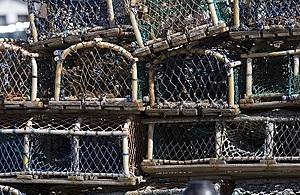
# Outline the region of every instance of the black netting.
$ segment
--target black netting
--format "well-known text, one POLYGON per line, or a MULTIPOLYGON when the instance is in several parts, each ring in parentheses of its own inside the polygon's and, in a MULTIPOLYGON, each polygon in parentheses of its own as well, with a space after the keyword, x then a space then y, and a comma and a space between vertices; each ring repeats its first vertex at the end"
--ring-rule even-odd
POLYGON ((206 161, 211 158, 215 157, 216 153, 215 146, 215 123, 192 123, 183 124, 185 123, 175 124, 161 124, 155 125, 154 134, 154 146, 153 159, 165 160, 188 161, 193 160, 206 161))
POLYGON ((65 59, 63 66, 62 78, 61 99, 65 99, 69 98, 78 99, 92 98, 100 100, 104 98, 130 98, 131 94, 131 63, 129 60, 119 53, 109 49, 104 49, 97 47, 92 47, 92 48, 81 50, 73 53, 65 59))
POLYGON ((178 51, 175 55, 169 56, 155 67, 155 92, 157 103, 176 102, 190 102, 201 103, 205 102, 210 104, 214 107, 224 107, 228 106, 227 102, 228 88, 228 79, 227 64, 221 61, 209 53, 204 53, 196 50, 193 54, 188 51, 184 53, 178 51))

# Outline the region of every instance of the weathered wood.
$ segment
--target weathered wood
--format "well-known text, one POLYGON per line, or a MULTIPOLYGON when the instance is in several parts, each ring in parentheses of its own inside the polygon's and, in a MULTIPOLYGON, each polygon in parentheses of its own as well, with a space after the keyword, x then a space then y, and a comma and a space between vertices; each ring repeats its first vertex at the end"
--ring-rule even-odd
POLYGON ((208 108, 204 108, 203 107, 201 115, 202 114, 204 116, 234 116, 239 114, 240 112, 239 108, 232 108, 224 109, 208 108))
POLYGON ((83 109, 92 110, 100 110, 101 108, 101 103, 98 101, 87 101, 83 103, 82 106, 83 109))
POLYGON ((73 175, 75 176, 68 176, 68 179, 74 181, 84 181, 84 177, 83 176, 79 176, 73 175))
POLYGON ((118 28, 111 28, 113 29, 102 30, 90 32, 88 32, 82 36, 85 41, 89 41, 97 37, 117 37, 120 33, 120 29, 118 28))
POLYGON ((157 52, 161 51, 166 50, 171 47, 169 46, 168 41, 165 40, 165 41, 158 42, 153 44, 152 47, 152 49, 154 53, 157 52))
POLYGON ((33 101, 35 102, 29 101, 4 101, 3 104, 4 108, 11 108, 9 109, 18 108, 16 109, 21 108, 43 108, 43 103, 38 101, 33 101))
POLYGON ((151 54, 151 52, 148 46, 144 46, 146 47, 139 48, 134 51, 133 55, 136 56, 143 57, 141 56, 146 56, 151 54))
POLYGON ((69 110, 76 109, 80 109, 82 108, 81 101, 49 101, 48 107, 52 109, 71 109, 69 110))
POLYGON ((273 101, 269 102, 259 102, 251 103, 241 104, 239 105, 241 109, 267 109, 284 108, 298 108, 300 105, 300 101, 293 101, 289 102, 283 101, 273 101))
POLYGON ((178 109, 158 109, 146 108, 145 113, 146 115, 151 116, 176 116, 180 115, 180 110, 178 109))
POLYGON ((229 35, 230 39, 234 40, 238 40, 253 39, 261 38, 261 36, 260 31, 256 30, 253 30, 249 31, 235 31, 229 32, 229 35))
POLYGON ((33 176, 31 175, 17 175, 17 179, 28 180, 32 180, 33 178, 33 176))
POLYGON ((107 107, 143 107, 143 103, 141 102, 104 102, 100 104, 102 105, 100 106, 107 107))
POLYGON ((182 114, 185 116, 197 116, 198 114, 198 109, 194 108, 189 108, 191 109, 185 108, 182 109, 182 114))
POLYGON ((300 165, 296 163, 292 163, 270 164, 250 163, 248 164, 205 164, 183 165, 159 165, 155 166, 147 165, 142 165, 142 170, 152 176, 167 177, 197 176, 199 177, 212 176, 212 175, 216 178, 223 178, 226 176, 230 176, 236 178, 257 178, 258 176, 261 178, 264 176, 270 178, 270 177, 287 176, 294 177, 299 175, 300 171, 300 165))
POLYGON ((229 30, 224 23, 221 24, 216 26, 212 26, 207 29, 207 33, 212 36, 213 35, 219 34, 225 32, 229 30))
POLYGON ((136 180, 131 179, 136 177, 125 178, 121 180, 113 179, 109 179, 98 177, 94 180, 86 180, 82 181, 74 180, 70 180, 66 178, 60 177, 61 178, 55 178, 49 179, 43 178, 45 179, 30 179, 4 178, 0 178, 0 182, 3 183, 9 183, 36 184, 50 184, 69 185, 96 185, 115 186, 122 186, 127 185, 131 186, 136 184, 136 180))
POLYGON ((46 43, 44 45, 47 47, 53 48, 54 47, 61 47, 63 44, 64 46, 63 39, 62 37, 54 37, 56 38, 51 38, 47 39, 46 43))
POLYGON ((202 29, 198 30, 197 30, 189 33, 188 37, 190 41, 194 41, 205 38, 206 36, 205 31, 202 29))
POLYGON ((64 42, 70 44, 75 44, 81 42, 82 42, 82 35, 70 35, 64 38, 63 39, 64 42))
POLYGON ((187 38, 185 34, 177 36, 174 37, 171 37, 171 43, 172 47, 174 47, 185 44, 188 42, 187 38))

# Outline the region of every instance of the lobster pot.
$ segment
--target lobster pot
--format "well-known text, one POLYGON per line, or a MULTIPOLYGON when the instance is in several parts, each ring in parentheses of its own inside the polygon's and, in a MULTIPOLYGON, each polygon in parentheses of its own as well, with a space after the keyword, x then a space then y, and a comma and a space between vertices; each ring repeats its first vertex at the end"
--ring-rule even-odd
POLYGON ((215 158, 216 154, 216 150, 215 146, 216 142, 216 135, 215 122, 203 122, 199 123, 174 123, 156 124, 154 128, 153 139, 153 161, 162 163, 167 164, 190 163, 207 163, 211 158, 215 158))
POLYGON ((240 3, 239 8, 240 6, 240 23, 243 25, 251 28, 262 29, 266 26, 280 25, 284 27, 293 27, 299 25, 299 21, 300 9, 298 0, 286 1, 272 0, 268 1, 260 0, 251 0, 249 1, 239 1, 240 3))
MULTIPOLYGON (((134 13, 136 13, 136 18, 142 39, 147 41, 150 40, 155 40, 159 38, 166 38, 167 35, 173 34, 179 32, 185 32, 193 29, 200 26, 210 24, 212 23, 212 19, 209 8, 209 4, 207 0, 185 1, 176 0, 171 2, 164 0, 161 1, 155 0, 151 1, 139 1, 134 8, 134 13)), ((221 9, 218 9, 218 6, 224 6, 223 2, 228 2, 221 0, 211 2, 215 8, 216 13, 219 20, 226 17, 229 12, 230 14, 230 9, 229 5, 227 5, 221 9)))
POLYGON ((293 120, 281 121, 280 119, 274 123, 274 127, 273 148, 273 155, 276 160, 282 162, 291 162, 291 161, 295 162, 295 161, 299 162, 300 158, 300 152, 299 148, 300 142, 300 122, 297 120, 293 120))
POLYGON ((110 24, 119 25, 130 24, 130 21, 125 9, 126 7, 124 1, 119 0, 113 1, 111 9, 111 17, 108 11, 110 4, 108 0, 89 0, 85 1, 61 0, 25 0, 28 5, 31 22, 35 25, 31 27, 31 31, 30 38, 34 40, 36 37, 39 41, 46 40, 51 37, 64 37, 67 35, 73 35, 75 34, 80 35, 96 28, 108 28, 110 24), (111 23, 109 22, 109 18, 113 18, 111 23))
POLYGON ((132 89, 132 59, 126 57, 121 52, 115 51, 112 47, 104 48, 99 47, 94 44, 77 50, 72 50, 69 55, 66 56, 63 62, 61 75, 60 98, 62 100, 99 100, 104 101, 109 100, 116 101, 116 99, 127 101, 131 101, 132 89))
POLYGON ((175 107, 179 105, 194 107, 201 106, 217 108, 224 108, 228 107, 228 74, 227 69, 228 67, 224 59, 219 59, 214 55, 214 51, 209 52, 198 49, 191 52, 189 51, 176 51, 167 56, 154 66, 155 95, 156 105, 162 107, 175 107))
POLYGON ((268 101, 277 100, 282 100, 282 96, 290 96, 299 93, 299 76, 293 73, 294 68, 293 64, 293 60, 291 56, 274 56, 276 57, 255 58, 253 59, 252 70, 253 68, 252 79, 252 95, 249 95, 250 98, 258 99, 261 101, 268 101))
POLYGON ((266 125, 264 121, 236 121, 232 122, 224 122, 219 138, 220 139, 221 151, 219 158, 228 161, 244 161, 246 162, 259 160, 264 159, 266 144, 267 134, 266 129, 266 125))
POLYGON ((38 65, 37 70, 38 68, 38 80, 37 89, 38 87, 37 94, 38 98, 39 98, 44 101, 47 101, 54 97, 54 90, 55 84, 54 86, 55 76, 55 72, 56 62, 54 61, 54 57, 48 57, 46 58, 37 58, 36 60, 38 65))
POLYGON ((1 68, 0 73, 0 91, 2 98, 8 101, 25 100, 30 100, 31 90, 31 83, 32 85, 31 76, 31 68, 32 70, 31 60, 28 52, 21 48, 12 44, 4 43, 0 43, 0 64, 1 68))
POLYGON ((60 115, 52 114, 40 114, 36 115, 23 115, 22 117, 6 116, 1 116, 1 142, 0 146, 2 163, 0 177, 18 175, 23 173, 32 175, 65 176, 105 177, 109 178, 116 177, 129 177, 129 173, 132 174, 139 173, 137 169, 137 161, 141 161, 142 156, 145 152, 141 146, 141 142, 138 138, 143 139, 142 130, 136 132, 137 124, 137 120, 133 117, 128 118, 124 116, 104 116, 69 114, 60 115))

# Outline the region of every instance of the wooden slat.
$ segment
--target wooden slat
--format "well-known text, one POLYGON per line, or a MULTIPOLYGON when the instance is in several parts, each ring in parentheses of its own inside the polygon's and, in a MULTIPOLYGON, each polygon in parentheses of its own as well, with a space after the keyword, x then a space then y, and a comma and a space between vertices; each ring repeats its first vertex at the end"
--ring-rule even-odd
POLYGON ((14 108, 18 109, 23 108, 43 108, 43 104, 42 102, 34 101, 36 102, 26 101, 4 101, 3 103, 3 107, 6 108, 14 109, 14 108))

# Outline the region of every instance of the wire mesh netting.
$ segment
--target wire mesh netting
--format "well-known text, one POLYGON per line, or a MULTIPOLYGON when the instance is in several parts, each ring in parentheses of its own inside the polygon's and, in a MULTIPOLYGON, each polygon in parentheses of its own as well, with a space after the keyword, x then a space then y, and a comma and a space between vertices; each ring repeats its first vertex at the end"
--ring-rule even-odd
POLYGON ((271 144, 274 146, 272 151, 273 155, 279 161, 289 161, 298 160, 299 162, 300 152, 300 147, 299 149, 300 143, 300 123, 299 121, 295 121, 281 122, 279 121, 274 124, 274 135, 273 140, 274 144, 271 144))
MULTIPOLYGON (((102 27, 107 28, 109 27, 108 4, 106 0, 97 1, 97 0, 47 0, 23 0, 28 3, 29 12, 34 14, 34 22, 37 29, 38 35, 39 40, 44 40, 51 37, 56 36, 64 36, 75 33, 80 34, 84 33, 90 29, 97 27, 102 27)), ((120 25, 131 24, 126 10, 125 2, 121 0, 113 1, 114 21, 114 25, 120 25)), ((30 35, 30 36, 32 40, 32 35, 30 35)))
POLYGON ((60 97, 62 99, 88 100, 92 99, 97 100, 103 100, 111 98, 126 98, 129 102, 132 93, 131 90, 132 76, 131 72, 132 62, 121 54, 111 49, 102 48, 94 46, 96 47, 86 48, 81 50, 75 51, 68 55, 64 61, 63 66, 60 97))
POLYGON ((221 153, 220 157, 228 161, 233 160, 258 160, 264 157, 265 153, 265 142, 267 138, 265 126, 265 122, 259 121, 242 121, 238 122, 226 122, 223 129, 220 137, 221 139, 222 153, 221 153))
POLYGON ((3 100, 30 100, 31 82, 31 62, 28 56, 24 55, 25 51, 18 47, 11 45, 12 44, 0 43, 0 64, 1 68, 0 77, 0 94, 3 100))
POLYGON ((203 52, 203 50, 195 50, 194 52, 186 51, 177 51, 174 55, 170 55, 164 60, 155 66, 155 97, 158 105, 162 104, 162 106, 168 107, 173 106, 169 103, 180 103, 184 105, 187 103, 194 103, 200 105, 208 105, 212 107, 221 108, 228 107, 228 66, 225 62, 225 58, 220 60, 214 54, 214 49, 210 52, 203 52))
POLYGON ((298 0, 288 1, 272 0, 268 1, 262 0, 240 0, 240 16, 241 24, 250 27, 261 29, 265 26, 280 25, 284 27, 299 27, 299 23, 300 9, 298 0))
POLYGON ((154 139, 153 159, 168 161, 186 161, 205 162, 216 156, 215 144, 216 137, 215 139, 216 134, 215 123, 203 122, 205 123, 193 123, 165 124, 161 124, 155 125, 154 136, 153 141, 154 139))
POLYGON ((1 134, 0 141, 0 149, 1 153, 0 162, 0 173, 9 173, 18 172, 22 171, 23 167, 21 166, 23 162, 23 136, 21 135, 7 135, 1 134))
POLYGON ((130 128, 129 131, 129 149, 130 159, 129 157, 130 172, 134 173, 136 175, 141 175, 141 169, 140 165, 143 160, 144 157, 147 150, 146 139, 147 133, 146 126, 142 124, 141 123, 140 118, 136 117, 135 116, 135 120, 131 122, 131 126, 135 127, 134 128, 130 128))
MULTIPOLYGON (((13 176, 22 172, 29 173, 36 175, 63 176, 82 174, 91 174, 95 176, 116 177, 124 175, 123 160, 123 136, 119 135, 114 135, 114 132, 123 132, 123 127, 126 121, 125 116, 97 116, 69 114, 65 115, 47 114, 41 114, 37 115, 25 115, 18 117, 11 115, 1 117, 1 141, 0 145, 1 157, 1 161, 0 176, 13 176), (25 130, 27 128, 31 129, 31 134, 22 134, 17 130, 21 129, 25 130), (79 135, 70 135, 74 131, 81 131, 86 132, 79 135), (54 130, 65 131, 61 133, 51 134, 54 130), (88 135, 88 132, 100 132, 93 135, 88 135), (105 136, 100 134, 107 131, 109 134, 105 136), (11 130, 10 132, 3 134, 4 130, 11 130), (38 132, 42 130, 47 130, 42 133, 38 132)), ((135 160, 140 160, 142 154, 144 154, 143 148, 135 147, 140 144, 137 138, 144 137, 140 134, 136 133, 129 140, 129 157, 131 165, 129 167, 131 171, 135 171, 136 164, 135 160)), ((133 122, 129 127, 128 132, 134 132, 137 125, 133 122)))
POLYGON ((300 158, 299 146, 300 142, 300 136, 299 131, 300 129, 299 120, 293 117, 291 118, 286 117, 282 118, 278 116, 270 119, 262 117, 252 116, 244 118, 240 118, 237 120, 229 120, 225 122, 218 121, 190 123, 160 124, 155 125, 154 134, 153 138, 154 142, 153 158, 155 161, 167 163, 177 163, 181 162, 188 163, 204 163, 216 158, 222 160, 232 163, 247 163, 258 162, 261 160, 272 159, 282 163, 299 162, 300 158))
POLYGON ((265 96, 266 97, 271 96, 267 94, 278 94, 279 97, 284 95, 289 96, 300 93, 299 84, 299 76, 296 74, 294 74, 293 57, 291 56, 280 56, 276 57, 272 57, 258 58, 253 59, 253 70, 252 93, 261 97, 265 96))
MULTIPOLYGON (((154 40, 158 38, 164 38, 168 35, 178 32, 183 32, 205 24, 211 24, 211 17, 209 8, 206 0, 185 1, 173 0, 175 1, 161 0, 151 0, 153 1, 146 0, 138 1, 133 11, 136 15, 136 17, 143 40, 154 40)), ((230 7, 227 0, 218 0, 213 2, 216 9, 219 20, 226 20, 229 15, 230 11, 230 7)))
POLYGON ((55 62, 53 59, 53 57, 50 57, 46 58, 40 58, 36 59, 38 67, 38 80, 37 93, 37 97, 41 99, 42 100, 49 100, 54 97, 54 91, 55 71, 55 62))

